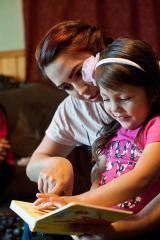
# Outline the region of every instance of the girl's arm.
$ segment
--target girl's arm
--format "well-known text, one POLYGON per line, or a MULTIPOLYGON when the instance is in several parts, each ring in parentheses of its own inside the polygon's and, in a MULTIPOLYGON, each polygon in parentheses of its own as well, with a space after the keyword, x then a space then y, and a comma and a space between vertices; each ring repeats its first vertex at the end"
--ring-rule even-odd
MULTIPOLYGON (((138 161, 134 169, 131 171, 122 175, 119 177, 104 185, 81 194, 69 197, 67 196, 60 197, 62 202, 66 203, 73 202, 80 202, 99 205, 104 206, 112 206, 132 198, 136 196, 146 190, 152 183, 155 179, 159 177, 160 169, 160 142, 155 142, 147 145, 144 150, 142 155, 138 161)), ((43 195, 37 196, 41 198, 41 202, 43 202, 43 195)), ((54 204, 54 196, 52 199, 52 204, 54 204)), ((46 203, 46 198, 45 201, 46 203)), ((44 208, 44 203, 43 206, 44 208)))
MULTIPOLYGON (((147 144, 144 150, 134 169, 130 172, 126 173, 106 184, 98 188, 79 195, 75 196, 75 201, 99 205, 104 206, 111 206, 132 198, 143 192, 152 184, 154 180, 160 176, 160 143, 158 142, 147 144)), ((68 201, 67 197, 64 201, 68 201)))
MULTIPOLYGON (((110 224, 109 226, 104 225, 100 226, 95 224, 94 229, 92 223, 91 225, 87 224, 86 226, 84 225, 75 224, 74 227, 75 230, 79 231, 83 230, 86 234, 91 234, 91 239, 100 239, 95 237, 100 237, 101 240, 119 240, 130 239, 132 235, 132 238, 140 236, 140 240, 143 236, 143 234, 147 234, 148 237, 148 232, 151 231, 159 226, 160 226, 160 194, 155 198, 137 214, 133 215, 129 217, 125 220, 118 221, 110 224)), ((55 201, 58 207, 65 205, 62 203, 62 199, 60 197, 55 201)))

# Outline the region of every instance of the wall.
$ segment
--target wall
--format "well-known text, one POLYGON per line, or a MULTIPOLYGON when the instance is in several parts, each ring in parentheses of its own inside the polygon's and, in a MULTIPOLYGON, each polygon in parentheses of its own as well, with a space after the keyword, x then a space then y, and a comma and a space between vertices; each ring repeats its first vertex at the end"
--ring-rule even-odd
POLYGON ((0 0, 0 74, 3 75, 11 76, 15 78, 19 81, 24 81, 25 79, 25 64, 26 66, 25 55, 24 32, 24 28, 22 10, 22 4, 21 0, 0 0))
POLYGON ((24 29, 22 11, 22 5, 21 0, 0 0, 0 51, 5 51, 19 49, 23 49, 25 48, 24 43, 24 29))

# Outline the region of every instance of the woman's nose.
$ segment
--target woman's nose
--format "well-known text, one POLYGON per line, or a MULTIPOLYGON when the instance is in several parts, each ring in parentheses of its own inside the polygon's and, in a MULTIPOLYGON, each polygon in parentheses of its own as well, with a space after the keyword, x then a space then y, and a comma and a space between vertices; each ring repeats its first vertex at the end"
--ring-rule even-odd
POLYGON ((88 86, 84 84, 82 85, 76 85, 75 88, 78 93, 78 94, 82 96, 87 94, 88 92, 88 86))

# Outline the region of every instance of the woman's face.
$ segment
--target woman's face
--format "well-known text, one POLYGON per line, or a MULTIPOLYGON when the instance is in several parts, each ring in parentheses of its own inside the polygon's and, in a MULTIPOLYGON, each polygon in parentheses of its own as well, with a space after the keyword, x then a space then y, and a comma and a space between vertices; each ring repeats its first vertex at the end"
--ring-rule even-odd
POLYGON ((80 53, 78 54, 71 55, 67 54, 61 54, 50 64, 46 67, 45 68, 45 73, 50 80, 55 84, 57 88, 65 91, 70 95, 76 98, 86 101, 96 102, 101 101, 101 98, 99 93, 99 89, 91 83, 87 82, 85 82, 82 78, 81 72, 83 61, 91 55, 87 53, 80 53))

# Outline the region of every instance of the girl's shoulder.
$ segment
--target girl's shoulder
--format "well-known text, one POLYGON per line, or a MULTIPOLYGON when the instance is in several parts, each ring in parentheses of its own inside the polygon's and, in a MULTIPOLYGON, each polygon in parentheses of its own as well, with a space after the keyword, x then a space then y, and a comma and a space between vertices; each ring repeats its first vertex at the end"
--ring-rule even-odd
POLYGON ((158 127, 159 130, 160 128, 160 115, 158 115, 150 119, 146 125, 145 130, 146 128, 146 130, 151 128, 152 127, 158 127))
POLYGON ((158 116, 156 116, 149 120, 149 121, 146 125, 144 131, 144 137, 145 143, 148 143, 158 141, 159 143, 160 139, 160 115, 158 116))

